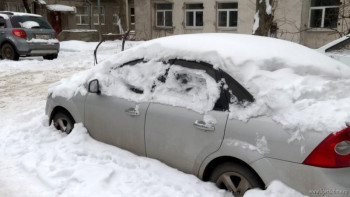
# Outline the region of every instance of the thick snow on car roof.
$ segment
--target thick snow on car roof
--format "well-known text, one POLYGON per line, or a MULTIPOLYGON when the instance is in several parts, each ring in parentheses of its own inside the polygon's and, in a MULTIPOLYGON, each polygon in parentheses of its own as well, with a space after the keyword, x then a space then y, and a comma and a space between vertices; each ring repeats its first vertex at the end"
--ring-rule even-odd
POLYGON ((302 70, 311 74, 314 72, 318 74, 321 72, 333 75, 350 76, 350 69, 338 62, 326 56, 320 54, 304 46, 287 41, 259 36, 233 34, 213 33, 211 34, 199 34, 179 35, 166 37, 152 40, 126 51, 115 58, 120 60, 125 58, 130 60, 139 58, 152 59, 168 59, 177 58, 202 61, 213 64, 215 67, 219 67, 225 70, 229 70, 246 65, 253 64, 260 66, 264 69, 273 63, 279 63, 278 65, 274 64, 276 66, 302 70))
POLYGON ((3 11, 1 12, 0 13, 0 14, 8 16, 28 16, 39 17, 43 17, 40 15, 28 13, 17 12, 7 11, 3 11))
MULTIPOLYGON (((110 88, 112 93, 121 91, 122 85, 110 85, 114 81, 110 71, 128 61, 142 58, 149 60, 166 60, 174 58, 201 61, 210 63, 216 68, 220 68, 229 74, 245 87, 255 98, 255 102, 243 105, 235 103, 230 105, 230 118, 248 122, 253 117, 266 116, 282 126, 291 133, 291 141, 304 139, 305 132, 313 131, 320 132, 336 132, 345 127, 345 122, 350 121, 350 68, 345 65, 306 47, 286 41, 275 39, 255 36, 231 34, 193 34, 191 35, 181 35, 162 38, 149 41, 118 54, 106 60, 91 71, 76 75, 69 79, 65 79, 51 87, 49 91, 54 96, 63 96, 69 98, 78 93, 86 94, 85 83, 92 79, 99 79, 103 91, 110 88)), ((184 107, 206 114, 205 110, 200 110, 196 107, 190 106, 194 104, 190 102, 184 107)), ((137 100, 136 96, 127 98, 136 102, 145 102, 145 100, 137 100)), ((128 95, 126 87, 119 95, 128 95)), ((164 98, 163 103, 173 105, 164 98)), ((135 77, 133 82, 143 82, 135 77)), ((207 96, 215 93, 208 91, 207 96)), ((152 95, 144 98, 155 98, 152 95)), ((212 102, 205 106, 213 106, 212 102)), ((160 66, 154 62, 154 67, 160 66)), ((142 77, 146 79, 147 75, 142 77)), ((155 77, 150 75, 149 78, 155 77)))

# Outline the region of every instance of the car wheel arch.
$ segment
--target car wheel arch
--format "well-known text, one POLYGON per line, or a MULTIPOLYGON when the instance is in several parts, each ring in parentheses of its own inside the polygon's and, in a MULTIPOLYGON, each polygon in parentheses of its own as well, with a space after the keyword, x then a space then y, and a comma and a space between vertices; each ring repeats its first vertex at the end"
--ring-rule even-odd
POLYGON ((65 108, 61 106, 56 106, 52 111, 49 118, 49 124, 51 125, 54 115, 59 112, 62 112, 66 114, 76 122, 76 120, 72 115, 72 113, 71 113, 65 108))
POLYGON ((236 163, 241 165, 245 167, 255 174, 255 175, 260 181, 262 183, 266 186, 266 184, 256 171, 248 164, 245 162, 237 158, 230 156, 222 156, 215 158, 208 163, 205 167, 204 171, 202 175, 202 180, 205 181, 209 181, 211 175, 215 168, 224 163, 236 163))
POLYGON ((16 50, 17 54, 18 52, 18 50, 14 43, 10 40, 8 39, 4 40, 0 45, 0 49, 4 46, 2 45, 9 44, 16 50))

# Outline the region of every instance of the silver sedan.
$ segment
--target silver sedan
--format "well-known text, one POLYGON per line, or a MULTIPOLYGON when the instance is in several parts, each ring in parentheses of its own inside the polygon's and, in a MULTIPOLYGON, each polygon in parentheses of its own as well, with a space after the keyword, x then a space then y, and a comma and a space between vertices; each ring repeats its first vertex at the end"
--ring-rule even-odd
POLYGON ((220 188, 230 190, 236 196, 241 196, 248 190, 254 188, 264 188, 272 181, 277 179, 305 194, 312 195, 311 191, 330 189, 341 191, 334 196, 347 196, 350 188, 350 170, 349 153, 350 129, 346 128, 335 135, 331 134, 315 133, 305 134, 305 142, 302 155, 298 143, 287 143, 290 136, 283 127, 266 116, 255 117, 246 122, 229 117, 231 104, 246 106, 255 103, 255 97, 230 74, 208 63, 188 58, 181 58, 161 60, 150 60, 142 57, 130 60, 110 69, 107 73, 109 79, 95 78, 87 80, 84 85, 86 93, 78 92, 68 99, 63 96, 55 96, 51 93, 47 99, 46 113, 56 128, 69 134, 77 122, 82 122, 88 130, 91 136, 98 140, 130 151, 138 155, 157 159, 184 172, 193 174, 205 181, 212 181, 220 188), (209 89, 215 87, 213 83, 224 84, 218 87, 217 97, 205 96, 201 95, 209 89), (213 105, 200 105, 203 99, 215 100, 213 105), (141 84, 134 84, 135 80, 146 76, 145 72, 150 73, 141 84), (120 83, 117 88, 107 91, 107 87, 113 83, 120 83), (202 108, 210 108, 204 113, 198 112, 202 108), (119 95, 113 93, 123 90, 119 95), (136 78, 126 79, 131 75, 136 78), (192 105, 185 105, 190 101, 192 105))

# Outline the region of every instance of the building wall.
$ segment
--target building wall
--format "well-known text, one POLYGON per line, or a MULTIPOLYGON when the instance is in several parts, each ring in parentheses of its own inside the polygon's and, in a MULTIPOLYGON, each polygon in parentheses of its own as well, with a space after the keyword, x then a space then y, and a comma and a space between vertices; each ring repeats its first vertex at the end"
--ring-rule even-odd
MULTIPOLYGON (((121 23, 124 25, 123 28, 126 29, 126 19, 125 12, 122 12, 121 2, 126 0, 101 0, 101 6, 103 6, 105 10, 105 23, 101 27, 102 33, 119 33, 119 29, 116 24, 116 22, 113 17, 113 14, 118 14, 124 21, 121 23)), ((62 30, 77 29, 98 29, 98 25, 93 24, 93 21, 91 26, 89 25, 77 25, 76 18, 76 13, 61 12, 61 18, 62 30)), ((46 5, 59 4, 70 6, 79 7, 86 6, 90 7, 90 4, 85 0, 45 0, 46 5)), ((37 6, 36 13, 41 15, 46 18, 50 23, 50 12, 52 11, 47 10, 45 5, 39 5, 37 6)), ((22 0, 0 0, 4 2, 5 6, 8 3, 16 3, 22 6, 22 0)), ((28 2, 31 7, 31 11, 34 12, 34 0, 29 0, 28 2)), ((92 6, 97 6, 97 1, 91 0, 92 6)))
MULTIPOLYGON (((256 8, 256 0, 172 0, 140 0, 135 1, 136 23, 136 39, 141 40, 146 40, 159 37, 178 34, 219 32, 234 33, 251 34, 254 21, 254 16, 256 8), (217 28, 217 16, 216 3, 219 2, 238 2, 238 27, 230 30, 225 30, 217 28), (203 28, 195 29, 191 29, 185 28, 185 3, 199 3, 202 2, 204 6, 203 28), (156 14, 154 3, 173 3, 173 28, 169 29, 164 29, 156 28, 156 14)), ((309 16, 311 0, 279 0, 275 12, 274 20, 277 24, 277 38, 291 41, 305 45, 312 48, 317 48, 327 43, 340 37, 338 33, 332 30, 322 29, 308 29, 309 25, 309 16)), ((337 28, 339 29, 345 28, 345 23, 337 28)), ((345 2, 350 0, 341 0, 345 2)))

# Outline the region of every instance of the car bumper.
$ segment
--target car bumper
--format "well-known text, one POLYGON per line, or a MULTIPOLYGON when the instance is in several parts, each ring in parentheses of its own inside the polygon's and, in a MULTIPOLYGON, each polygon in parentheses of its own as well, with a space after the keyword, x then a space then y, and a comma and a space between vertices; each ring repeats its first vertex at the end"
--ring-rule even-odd
POLYGON ((35 43, 27 42, 27 40, 23 39, 20 44, 17 44, 17 50, 20 56, 40 56, 52 54, 58 54, 60 45, 58 44, 60 43, 35 43))
POLYGON ((265 183, 269 183, 274 180, 279 180, 283 182, 289 186, 306 195, 311 196, 345 197, 350 196, 350 183, 349 179, 350 175, 350 168, 335 168, 337 169, 322 168, 311 166, 295 163, 273 159, 267 158, 259 159, 250 165, 258 173, 265 183))

